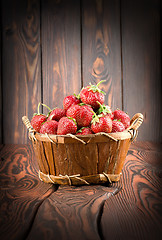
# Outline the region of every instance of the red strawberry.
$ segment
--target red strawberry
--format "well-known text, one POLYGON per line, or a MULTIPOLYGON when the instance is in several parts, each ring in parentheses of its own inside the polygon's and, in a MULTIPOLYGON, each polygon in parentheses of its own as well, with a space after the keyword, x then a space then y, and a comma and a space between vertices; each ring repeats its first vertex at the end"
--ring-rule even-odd
POLYGON ((54 120, 59 121, 62 117, 66 116, 66 111, 64 109, 58 108, 56 108, 51 111, 47 120, 54 120))
POLYGON ((34 129, 38 132, 39 132, 42 124, 43 123, 46 121, 47 117, 45 115, 41 114, 36 114, 36 116, 35 114, 31 120, 31 124, 34 129))
POLYGON ((116 118, 116 120, 120 120, 123 124, 125 127, 126 130, 130 125, 130 118, 128 114, 127 114, 123 111, 119 109, 116 109, 113 113, 114 117, 114 121, 116 118))
POLYGON ((89 126, 92 120, 93 114, 94 116, 94 112, 93 110, 90 106, 86 105, 80 105, 80 108, 77 110, 76 115, 76 121, 78 126, 81 127, 85 127, 89 126))
POLYGON ((112 120, 107 116, 100 115, 102 116, 100 116, 94 115, 94 117, 92 121, 91 128, 91 130, 95 133, 103 132, 108 133, 110 133, 112 130, 112 120))
POLYGON ((43 133, 52 134, 57 134, 58 122, 54 120, 49 120, 51 121, 47 121, 41 125, 40 132, 40 133, 45 134, 43 133))
POLYGON ((47 120, 47 117, 43 114, 41 114, 39 110, 40 106, 41 105, 42 105, 49 109, 50 111, 50 108, 44 104, 40 103, 39 102, 37 109, 37 113, 34 114, 31 120, 31 124, 34 129, 38 132, 39 132, 42 124, 43 123, 47 120))
POLYGON ((121 132, 125 130, 125 128, 122 122, 121 121, 113 120, 112 123, 112 132, 121 132))
POLYGON ((63 106, 65 110, 66 110, 71 106, 75 104, 79 104, 80 102, 80 101, 77 97, 73 95, 68 95, 70 96, 66 96, 63 101, 63 106))
POLYGON ((63 117, 59 120, 58 125, 57 134, 60 135, 65 135, 69 133, 72 134, 76 134, 77 129, 77 125, 75 120, 71 118, 65 117, 63 117))
POLYGON ((93 133, 89 127, 82 127, 77 133, 76 135, 84 135, 93 134, 93 133))
POLYGON ((99 108, 99 103, 102 104, 104 103, 104 99, 105 99, 104 95, 105 93, 99 89, 98 85, 102 82, 104 81, 100 81, 97 85, 93 85, 91 84, 88 86, 82 89, 80 93, 80 97, 82 102, 86 104, 90 105, 95 109, 99 108))
POLYGON ((76 104, 77 105, 71 105, 73 106, 69 107, 66 113, 66 116, 69 117, 76 119, 76 114, 79 109, 80 109, 80 105, 76 104))

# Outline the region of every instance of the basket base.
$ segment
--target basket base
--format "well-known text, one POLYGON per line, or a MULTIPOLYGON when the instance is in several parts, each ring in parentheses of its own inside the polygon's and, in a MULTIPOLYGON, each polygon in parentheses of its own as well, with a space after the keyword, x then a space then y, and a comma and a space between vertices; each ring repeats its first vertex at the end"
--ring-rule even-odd
POLYGON ((57 176, 41 173, 43 172, 39 171, 39 176, 40 180, 46 183, 50 183, 62 185, 84 185, 97 184, 110 183, 119 181, 120 177, 121 174, 107 174, 103 172, 102 174, 91 175, 87 176, 80 176, 80 174, 68 176, 69 175, 61 176, 63 175, 57 176))

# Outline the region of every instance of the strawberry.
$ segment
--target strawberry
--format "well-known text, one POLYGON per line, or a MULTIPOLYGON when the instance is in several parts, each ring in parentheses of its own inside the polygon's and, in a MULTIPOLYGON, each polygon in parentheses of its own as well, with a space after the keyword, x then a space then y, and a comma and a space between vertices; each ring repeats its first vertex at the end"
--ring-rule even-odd
POLYGON ((43 133, 52 134, 57 134, 58 122, 54 120, 49 120, 51 121, 47 121, 41 125, 40 132, 40 133, 45 134, 43 133))
POLYGON ((69 133, 72 134, 76 134, 77 129, 77 125, 75 119, 70 118, 66 117, 63 117, 59 120, 58 125, 57 134, 60 135, 65 135, 69 133))
POLYGON ((66 109, 56 108, 51 111, 47 120, 54 120, 59 121, 62 117, 66 116, 66 111, 64 110, 66 109))
POLYGON ((123 124, 125 127, 126 130, 130 125, 130 118, 128 114, 123 111, 119 109, 117 109, 113 112, 114 118, 112 119, 116 120, 114 119, 119 120, 120 120, 123 124))
POLYGON ((43 123, 46 121, 47 117, 45 115, 41 114, 36 114, 36 116, 35 114, 31 120, 31 124, 34 129, 38 132, 39 132, 42 124, 43 123))
POLYGON ((37 113, 34 113, 32 118, 31 120, 31 124, 34 129, 38 132, 39 132, 42 124, 43 123, 47 120, 47 117, 43 114, 41 114, 39 110, 40 106, 41 105, 45 106, 49 109, 47 106, 41 103, 39 103, 37 109, 37 113))
POLYGON ((90 82, 90 85, 82 89, 79 95, 80 95, 81 101, 86 104, 90 105, 95 109, 99 108, 99 103, 102 104, 104 103, 105 97, 104 98, 105 92, 101 91, 98 86, 100 86, 98 85, 104 81, 105 80, 101 81, 96 85, 92 85, 90 82))
POLYGON ((85 127, 89 126, 92 120, 93 114, 94 116, 94 112, 93 110, 90 106, 86 105, 83 105, 81 104, 79 109, 77 110, 76 115, 76 120, 78 127, 85 127))
POLYGON ((94 133, 104 132, 106 133, 110 133, 112 130, 112 119, 111 121, 110 117, 106 116, 101 115, 103 114, 97 116, 95 113, 94 116, 92 120, 91 129, 94 133))
POLYGON ((66 96, 63 101, 63 106, 65 110, 66 110, 71 106, 75 104, 79 104, 80 102, 80 101, 77 97, 73 95, 68 95, 70 96, 66 96))
POLYGON ((73 105, 67 110, 66 115, 68 117, 74 118, 76 121, 78 126, 81 127, 85 127, 89 126, 92 120, 93 115, 94 113, 92 108, 88 105, 81 103, 82 104, 73 105))
POLYGON ((76 135, 84 135, 93 134, 93 133, 89 127, 83 127, 79 130, 78 130, 76 135))
POLYGON ((125 127, 121 121, 113 120, 112 123, 112 132, 121 132, 125 130, 125 127))
POLYGON ((76 119, 76 114, 79 109, 80 109, 80 105, 76 104, 77 105, 73 105, 69 107, 66 113, 66 116, 69 117, 76 119))

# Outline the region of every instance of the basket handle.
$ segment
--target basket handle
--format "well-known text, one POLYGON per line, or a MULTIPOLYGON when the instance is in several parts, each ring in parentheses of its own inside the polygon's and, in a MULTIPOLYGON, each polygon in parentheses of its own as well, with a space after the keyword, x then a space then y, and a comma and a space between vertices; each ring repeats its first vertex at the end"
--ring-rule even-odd
POLYGON ((133 130, 137 130, 140 126, 142 123, 144 119, 144 116, 140 113, 136 113, 133 117, 130 122, 130 126, 126 129, 128 130, 133 129, 133 130))
POLYGON ((36 142, 37 138, 36 140, 35 135, 36 132, 34 128, 32 126, 27 116, 23 116, 22 119, 23 122, 26 127, 29 131, 29 135, 30 133, 29 138, 30 140, 34 139, 36 142))
POLYGON ((32 129, 32 126, 27 116, 24 116, 23 115, 22 120, 24 124, 28 130, 32 129))

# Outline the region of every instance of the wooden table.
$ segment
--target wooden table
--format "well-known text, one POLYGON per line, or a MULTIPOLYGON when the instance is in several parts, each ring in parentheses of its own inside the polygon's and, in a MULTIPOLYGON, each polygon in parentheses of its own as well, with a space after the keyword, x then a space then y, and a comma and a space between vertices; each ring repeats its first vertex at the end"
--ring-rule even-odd
POLYGON ((162 197, 161 193, 162 163, 162 157, 161 144, 155 144, 148 142, 135 142, 131 146, 127 156, 120 181, 110 186, 84 186, 80 187, 68 186, 57 186, 41 182, 38 177, 38 168, 34 154, 31 145, 0 145, 0 185, 1 189, 0 194, 0 239, 40 239, 57 239, 61 240, 72 239, 88 239, 92 240, 99 239, 161 239, 162 230, 162 197))

